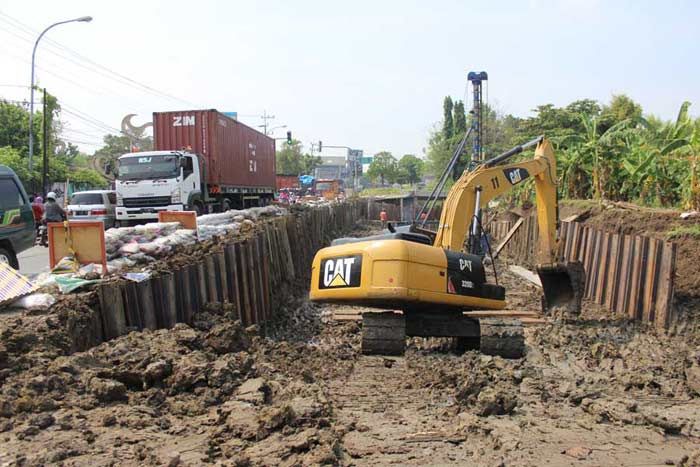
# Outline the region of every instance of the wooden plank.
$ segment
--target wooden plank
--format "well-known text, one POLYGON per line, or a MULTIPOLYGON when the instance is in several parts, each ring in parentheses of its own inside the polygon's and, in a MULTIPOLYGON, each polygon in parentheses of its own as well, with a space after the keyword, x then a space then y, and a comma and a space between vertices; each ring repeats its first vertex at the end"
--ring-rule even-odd
POLYGON ((515 274, 533 284, 539 287, 542 287, 541 282, 539 278, 536 273, 534 273, 527 269, 517 265, 512 265, 508 267, 510 271, 515 274))
POLYGON ((594 295, 596 303, 601 304, 603 303, 605 295, 606 283, 608 271, 608 265, 610 257, 610 240, 611 234, 607 232, 603 232, 601 238, 600 248, 598 252, 599 264, 596 273, 595 291, 594 295))
POLYGON ((497 247, 493 255, 494 258, 497 258, 500 253, 503 249, 510 241, 518 230, 523 224, 524 220, 521 217, 515 224, 508 232, 503 240, 497 247))
POLYGON ((182 267, 172 270, 174 277, 174 288, 176 297, 176 316, 175 323, 185 322, 184 313, 185 315, 184 292, 184 273, 182 267))
POLYGON ((264 271, 265 267, 268 262, 268 258, 265 256, 263 248, 263 235, 259 234, 254 240, 255 252, 258 259, 258 285, 260 294, 261 312, 263 323, 268 319, 268 298, 265 293, 264 276, 264 271))
POLYGON ((204 257, 205 269, 206 285, 209 302, 214 303, 220 302, 218 289, 217 278, 217 269, 214 258, 211 254, 204 257))
POLYGON ((182 322, 190 324, 193 322, 194 313, 196 308, 194 294, 195 293, 192 286, 193 280, 193 273, 194 269, 192 265, 187 265, 182 268, 182 282, 178 285, 182 288, 181 297, 182 295, 181 314, 182 314, 181 318, 182 322))
POLYGON ((606 307, 610 310, 615 310, 616 297, 618 290, 618 283, 622 260, 622 247, 621 236, 618 234, 612 234, 610 242, 610 253, 605 295, 603 302, 606 307))
POLYGON ((207 284, 207 279, 206 264, 204 258, 196 264, 197 285, 198 304, 200 308, 207 304, 209 301, 208 289, 207 284))
POLYGON ((262 271, 263 279, 263 292, 265 299, 265 315, 267 320, 272 319, 272 311, 270 279, 270 264, 269 260, 270 256, 270 252, 267 240, 267 236, 261 238, 261 242, 263 265, 262 271))
POLYGON ((238 320, 241 316, 241 305, 239 285, 236 263, 236 250, 234 244, 228 244, 225 250, 226 258, 226 269, 228 278, 229 292, 229 298, 232 304, 234 304, 238 320))
POLYGON ((626 313, 631 279, 633 252, 634 243, 632 237, 628 235, 624 235, 621 244, 621 257, 620 270, 617 281, 616 296, 614 307, 615 312, 626 313))
POLYGON ((253 323, 253 321, 248 283, 248 262, 243 241, 235 244, 237 263, 237 274, 239 282, 239 286, 241 306, 241 320, 244 325, 249 325, 253 323))
POLYGON ((475 310, 462 313, 466 316, 474 318, 539 318, 543 315, 540 312, 520 310, 475 310))
POLYGON ((121 288, 118 283, 113 282, 104 284, 99 287, 99 294, 100 306, 103 328, 103 336, 108 340, 115 338, 126 333, 127 328, 121 288))
POLYGON ((177 312, 178 306, 176 297, 175 276, 171 273, 166 273, 161 276, 162 281, 163 303, 164 307, 163 312, 164 323, 166 328, 172 328, 177 322, 177 312))
POLYGON ((137 282, 137 292, 141 310, 141 314, 144 328, 153 330, 158 328, 156 317, 153 298, 152 279, 137 282))
POLYGON ((143 325, 137 290, 135 282, 127 280, 123 284, 122 288, 123 296, 124 309, 127 327, 132 329, 139 330, 143 329, 143 325))
MULTIPOLYGON (((281 236, 282 246, 282 252, 284 264, 286 272, 286 276, 289 281, 293 280, 295 277, 295 267, 292 254, 288 232, 284 231, 281 236)), ((300 242, 302 245, 306 242, 300 242)))
POLYGON ((656 299, 657 283, 661 258, 660 259, 661 247, 661 241, 657 239, 649 239, 648 246, 647 265, 644 286, 644 291, 642 299, 643 303, 643 320, 650 323, 654 322, 655 316, 655 303, 656 299))
POLYGON ((662 248, 662 252, 659 271, 658 290, 656 299, 655 318, 655 325, 659 328, 668 328, 672 321, 673 316, 671 312, 674 288, 675 272, 675 263, 677 248, 676 243, 664 242, 662 248))
POLYGON ((224 253, 223 251, 219 251, 213 254, 214 258, 217 275, 218 297, 221 302, 229 302, 228 283, 228 278, 226 270, 226 265, 224 253))
POLYGON ((254 240, 247 240, 245 243, 245 252, 247 259, 248 269, 247 267, 249 294, 251 305, 253 324, 261 323, 260 309, 259 296, 257 288, 257 269, 259 266, 259 261, 254 252, 253 246, 254 240))
POLYGON ((645 256, 646 254, 646 249, 645 238, 638 236, 634 236, 634 255, 632 263, 632 270, 629 291, 629 295, 627 307, 627 316, 633 319, 639 319, 642 317, 638 315, 638 310, 640 307, 640 293, 643 274, 643 268, 646 262, 645 256))
POLYGON ((571 261, 577 261, 581 247, 581 245, 583 238, 584 228, 580 223, 576 222, 577 223, 573 223, 574 227, 574 239, 571 252, 568 258, 571 261))
POLYGON ((593 300, 595 299, 595 295, 598 273, 600 265, 600 254, 603 232, 594 230, 592 233, 592 239, 588 259, 588 268, 586 278, 587 278, 586 297, 593 300))

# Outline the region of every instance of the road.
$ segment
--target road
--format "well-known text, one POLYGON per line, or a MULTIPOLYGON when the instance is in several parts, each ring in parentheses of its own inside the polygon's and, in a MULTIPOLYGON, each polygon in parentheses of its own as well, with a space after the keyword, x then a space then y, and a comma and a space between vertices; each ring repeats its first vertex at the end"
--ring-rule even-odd
POLYGON ((49 272, 48 259, 48 247, 35 246, 19 254, 18 257, 20 267, 19 271, 26 276, 32 278, 44 272, 49 272))

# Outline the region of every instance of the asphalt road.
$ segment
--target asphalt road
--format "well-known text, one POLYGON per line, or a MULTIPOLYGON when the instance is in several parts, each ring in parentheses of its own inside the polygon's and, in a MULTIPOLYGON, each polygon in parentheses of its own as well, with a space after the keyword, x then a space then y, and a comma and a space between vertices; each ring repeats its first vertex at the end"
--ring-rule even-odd
POLYGON ((44 272, 49 272, 48 257, 48 247, 35 246, 19 254, 18 257, 20 267, 19 272, 30 278, 34 277, 44 272))

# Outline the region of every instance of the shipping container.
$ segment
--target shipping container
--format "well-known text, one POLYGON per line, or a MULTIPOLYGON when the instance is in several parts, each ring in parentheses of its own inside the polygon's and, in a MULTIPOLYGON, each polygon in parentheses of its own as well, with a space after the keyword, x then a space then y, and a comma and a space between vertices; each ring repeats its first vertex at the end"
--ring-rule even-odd
POLYGON ((254 129, 215 110, 211 109, 167 112, 157 112, 153 113, 154 150, 188 150, 201 156, 203 173, 210 192, 273 193, 276 183, 275 154, 275 140, 254 129))
POLYGON ((276 177, 276 185, 277 191, 284 189, 291 189, 300 188, 299 177, 295 175, 280 175, 279 173, 276 177))

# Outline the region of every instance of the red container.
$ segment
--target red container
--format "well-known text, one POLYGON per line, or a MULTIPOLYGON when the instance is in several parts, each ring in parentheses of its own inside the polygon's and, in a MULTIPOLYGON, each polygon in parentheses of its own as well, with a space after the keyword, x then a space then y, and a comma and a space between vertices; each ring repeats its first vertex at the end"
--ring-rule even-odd
POLYGON ((203 157, 206 180, 210 191, 227 190, 238 188, 262 188, 274 190, 276 181, 275 160, 275 140, 213 109, 212 109, 168 112, 154 112, 154 150, 189 150, 203 157))
POLYGON ((294 175, 279 175, 279 173, 276 177, 276 187, 278 191, 282 189, 288 189, 299 188, 300 187, 298 176, 294 175))

